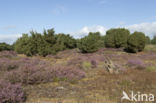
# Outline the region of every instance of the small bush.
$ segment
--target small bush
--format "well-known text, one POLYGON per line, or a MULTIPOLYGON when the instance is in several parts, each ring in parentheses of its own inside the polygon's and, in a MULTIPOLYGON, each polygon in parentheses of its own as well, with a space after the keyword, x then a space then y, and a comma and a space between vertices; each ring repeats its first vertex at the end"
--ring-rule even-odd
POLYGON ((134 32, 131 36, 130 34, 127 44, 127 49, 125 49, 129 52, 135 53, 138 52, 143 51, 145 47, 146 42, 146 38, 144 33, 140 32, 134 32))
POLYGON ((78 47, 81 51, 83 53, 91 53, 96 52, 99 48, 99 42, 98 42, 100 39, 100 34, 98 33, 91 33, 87 36, 86 36, 80 40, 78 42, 78 47))
POLYGON ((0 103, 24 103, 25 99, 26 101, 26 96, 23 90, 22 89, 21 85, 17 84, 11 84, 7 82, 3 81, 0 81, 0 103))
POLYGON ((108 47, 118 48, 122 47, 126 47, 127 45, 127 40, 130 34, 129 30, 122 28, 119 28, 115 29, 111 29, 106 32, 105 42, 105 46, 108 47))
POLYGON ((11 45, 4 43, 0 43, 0 51, 8 50, 7 51, 13 50, 13 47, 11 45))

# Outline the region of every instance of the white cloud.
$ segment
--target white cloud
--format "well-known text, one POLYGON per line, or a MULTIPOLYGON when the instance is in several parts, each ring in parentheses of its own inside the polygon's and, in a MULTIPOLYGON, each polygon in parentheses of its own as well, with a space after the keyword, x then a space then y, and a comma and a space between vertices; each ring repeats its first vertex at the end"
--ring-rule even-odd
POLYGON ((89 32, 100 32, 103 36, 105 34, 108 29, 102 26, 98 25, 99 26, 86 26, 82 28, 82 29, 77 32, 74 32, 70 34, 76 38, 80 38, 85 36, 88 35, 89 32))
POLYGON ((153 23, 147 23, 135 24, 124 27, 128 29, 132 32, 137 31, 141 32, 145 32, 144 33, 152 38, 154 35, 155 33, 156 35, 156 22, 151 22, 153 23))
MULTIPOLYGON (((120 23, 120 26, 116 27, 115 28, 116 28, 120 27, 129 29, 131 33, 136 32, 134 31, 143 32, 148 36, 152 38, 156 33, 156 22, 148 23, 143 23, 130 25, 124 26, 125 22, 120 23)), ((90 32, 99 32, 103 35, 105 35, 106 31, 109 29, 111 29, 100 25, 96 26, 86 26, 81 29, 77 32, 74 32, 70 34, 76 38, 80 38, 85 36, 90 32)), ((115 27, 111 27, 113 28, 115 27)))
MULTIPOLYGON (((134 31, 144 32, 144 33, 152 38, 154 35, 155 33, 156 35, 156 22, 153 22, 149 23, 144 23, 129 25, 125 26, 121 26, 124 27, 130 30, 132 34, 134 31)), ((109 29, 111 29, 106 27, 99 25, 95 26, 86 26, 79 30, 80 31, 70 33, 73 37, 78 38, 84 37, 84 36, 88 35, 89 32, 99 32, 103 35, 105 35, 106 31, 109 29)), ((6 42, 11 44, 12 43, 18 38, 22 36, 20 34, 4 35, 0 34, 0 42, 6 42)), ((121 27, 119 26, 115 28, 121 27)))
POLYGON ((0 34, 0 42, 5 42, 11 44, 16 41, 17 37, 18 38, 22 36, 20 34, 16 34, 6 35, 2 34, 4 35, 0 34))

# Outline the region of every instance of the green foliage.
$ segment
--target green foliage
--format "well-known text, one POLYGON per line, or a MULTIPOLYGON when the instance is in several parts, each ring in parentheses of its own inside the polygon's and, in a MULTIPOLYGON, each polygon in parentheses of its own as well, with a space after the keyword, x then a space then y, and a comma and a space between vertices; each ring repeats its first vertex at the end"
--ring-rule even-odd
POLYGON ((28 36, 28 34, 23 34, 23 36, 16 41, 14 45, 15 49, 15 50, 17 53, 26 54, 27 56, 31 56, 36 55, 45 56, 51 54, 55 54, 59 51, 61 51, 67 49, 71 49, 76 47, 76 40, 69 35, 61 34, 56 35, 54 29, 49 29, 48 31, 44 30, 43 35, 40 33, 39 33, 32 31, 29 33, 32 35, 28 36))
POLYGON ((57 50, 58 51, 65 50, 67 48, 71 49, 76 47, 76 40, 73 38, 68 34, 68 35, 63 34, 59 34, 57 35, 56 36, 56 42, 55 47, 57 47, 56 51, 57 50))
POLYGON ((13 47, 10 45, 6 43, 0 43, 0 51, 8 50, 7 51, 13 50, 13 47))
POLYGON ((115 36, 113 32, 114 32, 114 29, 111 29, 106 32, 105 41, 105 46, 107 47, 111 47, 109 48, 113 47, 114 49, 115 45, 115 37, 113 36, 115 36))
POLYGON ((114 48, 126 47, 127 45, 127 40, 130 34, 129 30, 122 28, 118 28, 116 29, 111 29, 106 32, 105 43, 106 47, 114 47, 112 48, 116 47, 114 48))
POLYGON ((146 39, 145 34, 141 32, 135 32, 131 35, 130 36, 128 40, 127 45, 128 45, 126 50, 129 52, 135 53, 138 52, 143 51, 145 47, 146 39))
POLYGON ((149 36, 146 36, 146 44, 151 44, 151 41, 149 36))
POLYGON ((24 53, 22 54, 27 54, 28 52, 29 46, 30 42, 29 44, 30 38, 28 35, 29 34, 23 34, 22 37, 18 38, 16 42, 14 44, 14 48, 17 53, 21 54, 24 53))
POLYGON ((98 45, 102 42, 98 41, 101 40, 101 37, 99 32, 94 33, 90 32, 88 36, 86 36, 83 38, 79 40, 78 41, 78 47, 81 51, 83 53, 90 53, 94 52, 98 50, 100 46, 98 45))
POLYGON ((152 40, 151 43, 155 45, 156 45, 156 35, 155 35, 152 40))

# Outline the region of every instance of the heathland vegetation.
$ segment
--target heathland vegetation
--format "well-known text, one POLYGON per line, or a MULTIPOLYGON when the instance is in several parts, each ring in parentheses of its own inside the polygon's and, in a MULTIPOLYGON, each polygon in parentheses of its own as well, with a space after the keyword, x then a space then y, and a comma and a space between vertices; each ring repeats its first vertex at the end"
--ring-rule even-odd
POLYGON ((13 50, 20 54, 24 54, 28 56, 37 56, 35 55, 46 56, 51 54, 55 54, 61 51, 68 49, 78 48, 80 49, 82 53, 90 53, 95 52, 100 48, 106 47, 107 48, 121 48, 125 49, 125 51, 133 53, 139 52, 144 50, 145 44, 156 44, 156 35, 151 41, 150 39, 147 35, 146 37, 145 34, 141 32, 135 32, 132 34, 131 35, 128 29, 121 28, 117 28, 115 29, 111 29, 107 31, 105 36, 103 36, 98 32, 91 32, 86 36, 82 38, 78 39, 73 38, 73 37, 68 34, 60 33, 61 34, 56 34, 54 30, 55 29, 44 30, 43 33, 40 33, 32 31, 31 30, 30 35, 28 34, 23 34, 22 37, 18 38, 13 45, 10 45, 5 43, 1 43, 0 46, 0 51, 7 50, 13 50))
POLYGON ((68 34, 61 33, 57 34, 55 33, 54 29, 45 30, 41 33, 31 31, 30 34, 24 34, 19 38, 11 45, 4 43, 0 43, 0 103, 24 103, 22 102, 31 103, 99 103, 115 103, 120 102, 120 96, 123 90, 126 91, 132 90, 139 91, 143 93, 148 91, 156 94, 155 88, 156 86, 156 44, 156 35, 152 40, 142 32, 135 32, 131 34, 128 29, 121 28, 109 29, 104 36, 97 32, 91 32, 86 36, 82 38, 76 39, 68 34))

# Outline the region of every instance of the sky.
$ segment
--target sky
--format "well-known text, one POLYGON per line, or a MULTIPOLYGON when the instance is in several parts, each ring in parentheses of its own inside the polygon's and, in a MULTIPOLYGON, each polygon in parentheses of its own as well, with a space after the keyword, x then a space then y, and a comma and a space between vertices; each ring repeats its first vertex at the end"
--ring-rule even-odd
POLYGON ((32 30, 39 32, 43 32, 43 29, 47 29, 54 28, 57 33, 70 33, 73 37, 77 38, 85 36, 89 32, 94 32, 99 31, 103 36, 108 29, 113 28, 123 27, 128 29, 132 32, 137 31, 145 32, 144 33, 152 38, 156 31, 156 0, 0 0, 0 42, 12 43, 19 37, 24 33, 28 33, 32 30))

